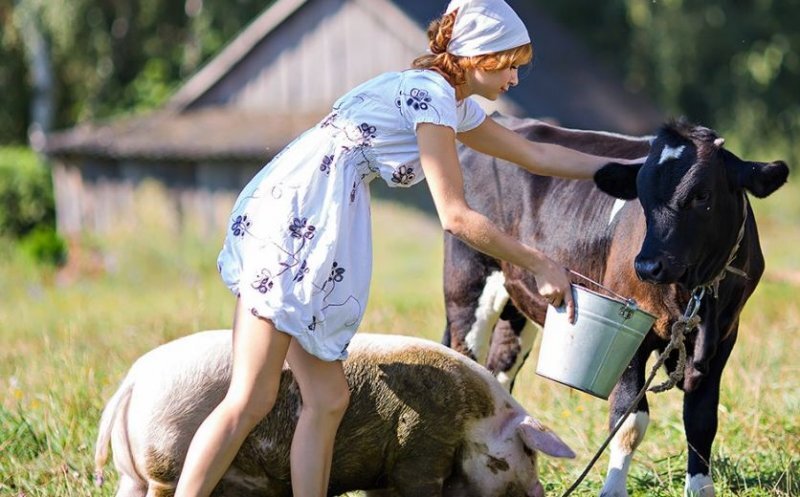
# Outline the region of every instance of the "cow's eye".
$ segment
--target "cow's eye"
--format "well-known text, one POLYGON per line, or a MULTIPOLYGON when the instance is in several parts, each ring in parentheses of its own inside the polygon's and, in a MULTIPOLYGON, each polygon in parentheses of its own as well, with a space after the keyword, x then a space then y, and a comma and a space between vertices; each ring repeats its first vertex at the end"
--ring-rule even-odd
POLYGON ((695 194, 692 198, 689 204, 689 207, 695 209, 701 208, 705 208, 709 206, 711 197, 710 192, 706 191, 702 191, 695 194))

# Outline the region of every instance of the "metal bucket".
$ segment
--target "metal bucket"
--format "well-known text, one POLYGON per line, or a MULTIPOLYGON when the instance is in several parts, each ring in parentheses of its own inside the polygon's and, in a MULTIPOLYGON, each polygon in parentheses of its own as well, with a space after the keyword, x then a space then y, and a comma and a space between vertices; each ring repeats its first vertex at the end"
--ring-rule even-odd
POLYGON ((573 284, 572 292, 576 307, 575 324, 569 323, 565 305, 558 308, 548 305, 536 373, 540 375, 603 399, 607 399, 617 381, 630 361, 655 320, 654 316, 637 308, 635 302, 613 299, 573 284))

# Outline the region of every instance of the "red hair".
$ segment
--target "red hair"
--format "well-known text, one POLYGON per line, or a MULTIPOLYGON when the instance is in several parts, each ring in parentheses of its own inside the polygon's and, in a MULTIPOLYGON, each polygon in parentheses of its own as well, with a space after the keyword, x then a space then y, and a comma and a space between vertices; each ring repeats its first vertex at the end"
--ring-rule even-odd
POLYGON ((444 74, 453 85, 458 85, 465 82, 465 70, 475 68, 488 71, 499 70, 514 66, 520 66, 530 63, 533 57, 533 49, 530 43, 514 48, 494 53, 468 57, 461 57, 448 53, 446 49, 451 39, 457 10, 431 22, 427 30, 430 52, 415 59, 412 63, 412 67, 418 69, 437 69, 444 74))

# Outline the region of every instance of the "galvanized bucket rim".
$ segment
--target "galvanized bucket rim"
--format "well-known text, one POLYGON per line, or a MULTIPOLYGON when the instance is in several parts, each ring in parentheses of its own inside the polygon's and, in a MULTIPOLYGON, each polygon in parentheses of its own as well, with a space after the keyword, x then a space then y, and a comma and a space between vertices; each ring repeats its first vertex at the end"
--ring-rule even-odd
POLYGON ((597 291, 588 288, 579 284, 575 283, 571 283, 571 286, 575 287, 577 291, 578 290, 582 290, 588 293, 595 295, 604 299, 612 301, 618 304, 626 306, 630 306, 634 308, 634 310, 638 311, 656 320, 656 316, 652 314, 641 308, 638 304, 634 299, 629 299, 628 301, 624 301, 612 296, 605 295, 597 291))
POLYGON ((576 304, 576 320, 572 322, 566 319, 565 306, 555 307, 549 305, 544 325, 536 372, 540 376, 603 399, 607 399, 619 378, 656 320, 655 316, 639 308, 633 299, 625 300, 623 296, 612 297, 573 283, 570 289, 576 304), (586 305, 586 313, 581 311, 586 305))

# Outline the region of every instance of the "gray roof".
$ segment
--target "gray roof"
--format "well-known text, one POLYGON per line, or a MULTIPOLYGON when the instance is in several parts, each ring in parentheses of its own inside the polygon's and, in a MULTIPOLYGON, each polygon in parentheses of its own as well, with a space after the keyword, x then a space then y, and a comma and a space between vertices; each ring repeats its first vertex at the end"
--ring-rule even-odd
POLYGON ((49 154, 61 156, 91 156, 115 159, 132 158, 156 161, 160 160, 213 161, 233 160, 263 162, 285 146, 288 136, 295 137, 319 121, 318 115, 297 115, 281 116, 213 108, 208 108, 185 113, 175 114, 165 112, 95 124, 82 125, 65 132, 52 134, 48 137, 46 149, 49 154))

